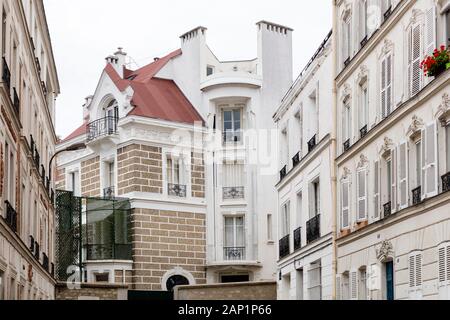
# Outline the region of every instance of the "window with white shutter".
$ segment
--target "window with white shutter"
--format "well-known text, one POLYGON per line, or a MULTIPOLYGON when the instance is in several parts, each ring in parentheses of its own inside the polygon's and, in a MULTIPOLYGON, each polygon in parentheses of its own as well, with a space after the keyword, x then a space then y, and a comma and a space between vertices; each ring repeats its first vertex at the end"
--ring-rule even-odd
POLYGON ((360 15, 360 23, 359 27, 360 31, 360 37, 359 41, 361 42, 361 46, 362 46, 362 42, 367 38, 368 34, 368 1, 370 0, 364 0, 360 1, 360 7, 359 5, 360 12, 359 17, 360 15))
POLYGON ((422 132, 422 149, 423 169, 422 173, 423 189, 423 199, 432 197, 438 195, 438 169, 437 162, 438 156, 437 133, 437 126, 436 122, 431 122, 433 123, 428 124, 422 132))
POLYGON ((408 156, 408 146, 407 142, 402 142, 398 148, 398 170, 399 192, 399 206, 400 210, 408 207, 409 203, 409 197, 408 176, 408 172, 409 168, 408 161, 409 157, 408 156))
POLYGON ((409 256, 409 298, 413 300, 418 300, 422 298, 422 256, 423 258, 422 252, 415 251, 417 252, 412 252, 409 256))
POLYGON ((353 300, 358 300, 358 287, 359 283, 358 278, 358 272, 356 271, 352 271, 350 274, 350 295, 351 293, 350 299, 353 300))
POLYGON ((392 81, 392 72, 393 68, 392 63, 392 56, 393 55, 389 54, 385 57, 384 57, 381 63, 381 97, 382 117, 383 119, 387 117, 392 111, 392 92, 393 88, 392 81))
POLYGON ((367 207, 367 170, 368 169, 364 168, 357 172, 357 184, 358 200, 357 205, 358 211, 357 213, 358 217, 358 221, 363 221, 367 220, 368 215, 367 212, 368 211, 367 207))
POLYGON ((374 166, 374 207, 373 218, 374 220, 378 220, 380 216, 381 205, 380 190, 380 168, 379 161, 375 161, 374 166))
POLYGON ((346 180, 342 181, 341 186, 341 228, 342 230, 350 228, 350 183, 347 178, 346 180))
POLYGON ((395 148, 392 150, 391 163, 391 171, 392 169, 391 176, 391 200, 390 198, 391 203, 391 207, 392 213, 396 212, 397 210, 397 159, 397 151, 395 148))
POLYGON ((342 21, 342 62, 344 67, 346 66, 346 62, 350 60, 351 50, 351 16, 348 12, 342 21))
MULTIPOLYGON (((436 47, 437 32, 436 27, 437 29, 436 16, 436 8, 433 6, 432 8, 428 9, 426 13, 425 30, 425 36, 424 38, 425 42, 424 47, 425 45, 425 55, 432 55, 433 52, 436 47)), ((427 78, 428 82, 432 80, 431 78, 427 78)))
POLYGON ((359 274, 358 278, 359 282, 358 297, 359 300, 367 300, 369 299, 369 295, 367 281, 368 283, 367 271, 366 267, 362 267, 364 268, 359 269, 359 274))
POLYGON ((442 243, 438 248, 438 279, 439 295, 439 299, 446 300, 450 299, 450 242, 442 243))
POLYGON ((417 23, 409 28, 409 37, 408 41, 409 49, 409 68, 408 72, 409 76, 409 89, 410 97, 414 96, 421 90, 422 86, 422 72, 420 68, 420 64, 423 56, 422 53, 422 28, 420 23, 417 23))

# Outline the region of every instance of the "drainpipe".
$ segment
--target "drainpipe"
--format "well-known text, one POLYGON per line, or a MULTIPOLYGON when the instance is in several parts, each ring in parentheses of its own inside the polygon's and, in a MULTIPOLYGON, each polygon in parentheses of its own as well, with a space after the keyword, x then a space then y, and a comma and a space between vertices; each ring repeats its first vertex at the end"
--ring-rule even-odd
POLYGON ((332 270, 333 278, 332 282, 333 284, 332 299, 336 301, 336 295, 337 257, 337 247, 336 243, 337 237, 337 216, 338 212, 337 191, 337 167, 335 161, 337 153, 337 92, 336 81, 338 64, 337 63, 337 8, 334 0, 331 0, 332 4, 332 24, 333 28, 332 41, 332 69, 333 80, 332 89, 332 121, 331 140, 330 163, 332 190, 332 231, 333 253, 332 270))

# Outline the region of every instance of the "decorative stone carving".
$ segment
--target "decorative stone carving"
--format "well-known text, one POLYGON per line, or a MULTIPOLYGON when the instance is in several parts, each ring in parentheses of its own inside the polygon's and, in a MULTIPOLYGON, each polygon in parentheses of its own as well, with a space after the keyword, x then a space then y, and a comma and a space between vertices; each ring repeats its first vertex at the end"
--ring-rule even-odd
POLYGON ((346 167, 344 167, 343 170, 343 174, 341 180, 345 180, 349 178, 351 174, 351 171, 346 167))
POLYGON ((351 94, 351 88, 349 84, 347 83, 346 83, 343 85, 343 89, 341 97, 341 101, 345 101, 346 99, 350 98, 351 94))
POLYGON ((448 94, 444 93, 442 97, 442 101, 438 108, 438 109, 436 113, 436 118, 441 122, 442 126, 447 126, 450 122, 450 98, 448 94))
POLYGON ((421 136, 421 131, 424 127, 424 122, 421 118, 416 115, 415 114, 412 118, 412 121, 410 126, 409 127, 406 135, 413 141, 417 139, 421 136))
POLYGON ((394 47, 394 43, 388 39, 384 39, 384 43, 382 48, 381 55, 382 56, 392 51, 394 47))
POLYGON ((365 81, 367 81, 368 77, 368 70, 367 66, 363 65, 361 65, 359 69, 359 71, 357 77, 357 84, 361 85, 365 81))
POLYGON ((382 262, 392 257, 394 253, 393 246, 391 242, 386 240, 382 242, 380 248, 376 250, 376 254, 377 258, 380 262, 382 262))
POLYGON ((382 157, 384 157, 388 156, 393 148, 394 145, 392 139, 385 137, 384 140, 384 142, 381 148, 380 153, 382 157))
POLYGON ((368 158, 363 154, 361 154, 360 157, 360 159, 358 163, 358 169, 361 168, 362 168, 366 167, 369 163, 368 158))

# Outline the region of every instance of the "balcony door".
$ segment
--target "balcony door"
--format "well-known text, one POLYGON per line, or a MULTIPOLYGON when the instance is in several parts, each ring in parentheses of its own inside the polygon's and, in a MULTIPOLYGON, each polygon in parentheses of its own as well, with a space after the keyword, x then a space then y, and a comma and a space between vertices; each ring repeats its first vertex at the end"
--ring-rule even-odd
POLYGON ((240 216, 241 217, 225 217, 225 229, 224 256, 224 260, 245 260, 245 221, 244 217, 240 216))
POLYGON ((106 122, 108 134, 112 134, 116 132, 117 130, 117 124, 119 117, 119 112, 118 105, 116 100, 112 100, 106 109, 106 122))
POLYGON ((389 300, 394 300, 394 268, 393 261, 388 261, 390 262, 385 263, 385 294, 386 300, 391 301, 389 300))

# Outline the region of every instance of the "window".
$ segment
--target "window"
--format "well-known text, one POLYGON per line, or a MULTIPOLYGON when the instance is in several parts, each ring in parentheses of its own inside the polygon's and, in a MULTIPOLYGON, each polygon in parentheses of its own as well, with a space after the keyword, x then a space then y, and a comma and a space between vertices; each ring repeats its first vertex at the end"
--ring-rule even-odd
POLYGON ((300 192, 297 196, 297 227, 301 227, 302 226, 303 212, 303 194, 300 192))
POLYGON ((174 275, 169 278, 166 283, 166 287, 167 291, 172 292, 176 286, 188 285, 190 284, 188 279, 185 277, 181 275, 174 275))
POLYGON ((363 221, 367 220, 367 215, 368 217, 367 210, 368 212, 367 205, 367 170, 364 168, 358 171, 357 175, 357 179, 358 201, 357 205, 358 209, 358 221, 363 221))
POLYGON ((350 273, 348 272, 344 272, 346 273, 343 273, 341 281, 341 299, 344 300, 349 300, 350 298, 350 273))
POLYGON ((422 142, 419 140, 415 145, 415 164, 416 166, 415 170, 416 178, 416 188, 421 186, 422 180, 421 182, 422 172, 422 142))
POLYGON ((320 215, 320 182, 321 181, 317 180, 310 184, 310 205, 309 203, 310 211, 310 219, 314 218, 319 215, 320 215))
POLYGON ((351 32, 351 17, 350 13, 347 13, 343 20, 342 25, 342 62, 344 67, 347 65, 350 59, 351 51, 351 39, 352 41, 351 32))
POLYGON ((398 148, 398 167, 399 189, 399 201, 400 209, 403 209, 409 206, 409 196, 408 173, 409 168, 408 159, 409 159, 408 152, 408 145, 406 141, 400 144, 398 148))
POLYGON ((175 157, 171 155, 167 155, 166 165, 167 165, 166 169, 166 173, 168 186, 168 194, 172 196, 186 197, 186 186, 184 182, 184 163, 182 158, 175 157))
POLYGON ((380 195, 381 191, 380 190, 380 163, 379 161, 375 161, 374 166, 374 212, 373 216, 374 220, 377 220, 380 216, 380 211, 381 207, 380 202, 381 198, 380 195))
POLYGON ((4 274, 1 270, 0 272, 0 300, 4 300, 4 292, 5 288, 4 281, 4 274))
POLYGON ((422 163, 423 167, 422 174, 422 182, 423 188, 422 193, 423 199, 432 197, 438 194, 438 175, 437 156, 438 152, 437 137, 437 125, 434 121, 426 126, 424 130, 422 130, 422 163))
POLYGON ((381 66, 381 97, 382 117, 383 119, 390 115, 392 111, 392 95, 393 97, 392 90, 392 55, 388 54, 382 61, 381 66))
POLYGON ((368 125, 369 105, 369 99, 368 86, 367 81, 364 81, 360 86, 360 102, 359 107, 360 105, 359 112, 359 129, 362 131, 365 127, 365 131, 369 130, 368 129, 368 125))
POLYGON ((438 247, 438 268, 439 298, 442 300, 446 300, 450 299, 450 243, 445 243, 438 247))
POLYGON ((224 142, 227 143, 232 143, 241 142, 242 137, 241 136, 242 124, 242 120, 241 109, 235 109, 231 110, 223 110, 223 120, 224 142))
POLYGON ((212 66, 207 66, 206 72, 207 76, 213 75, 214 73, 214 67, 212 66))
MULTIPOLYGON (((225 241, 224 246, 227 250, 227 248, 232 249, 245 248, 245 232, 244 217, 240 217, 225 217, 225 241)), ((226 253, 226 258, 229 258, 227 254, 226 253)))
POLYGON ((5 200, 9 201, 10 205, 14 206, 15 184, 15 163, 14 154, 12 148, 6 141, 5 146, 5 163, 4 172, 5 172, 4 176, 5 196, 5 200))
POLYGON ((350 227, 350 183, 348 179, 344 179, 341 183, 341 228, 342 230, 347 229, 350 227))
POLYGON ((422 254, 421 252, 412 252, 409 257, 409 295, 410 299, 417 300, 422 298, 422 254))
POLYGON ((303 124, 302 109, 295 115, 298 132, 298 140, 299 148, 298 146, 299 155, 302 155, 303 149, 303 124))
POLYGON ((363 46, 364 41, 367 40, 368 32, 368 0, 362 0, 364 1, 360 1, 360 32, 361 32, 359 41, 361 42, 361 46, 363 46))
POLYGON ((387 202, 391 202, 392 198, 392 191, 391 187, 393 183, 392 164, 392 160, 391 158, 386 161, 386 179, 387 187, 386 185, 387 195, 387 202))
POLYGON ((244 199, 245 185, 245 180, 246 182, 244 171, 244 163, 233 162, 229 163, 223 163, 223 196, 224 200, 240 199, 244 199))
POLYGON ((322 277, 321 262, 320 260, 311 264, 308 270, 308 292, 309 300, 321 300, 322 298, 322 282, 321 284, 322 277))
POLYGON ((236 283, 249 282, 250 280, 250 276, 247 274, 243 274, 241 275, 222 275, 221 278, 221 283, 236 283))
POLYGON ((274 240, 273 235, 273 218, 272 214, 268 214, 267 217, 267 238, 269 242, 272 242, 274 240))
POLYGON ((290 234, 290 202, 288 202, 284 204, 281 211, 281 225, 280 223, 281 238, 283 238, 288 235, 290 234))
POLYGON ((282 131, 282 143, 281 147, 282 153, 281 159, 283 160, 283 164, 288 165, 289 163, 289 157, 290 153, 289 146, 289 138, 288 125, 286 125, 286 126, 282 131))
POLYGON ((342 121, 342 142, 344 145, 344 153, 346 150, 349 146, 351 138, 351 130, 352 132, 351 123, 352 123, 351 114, 350 99, 347 98, 344 102, 343 108, 342 121), (348 145, 346 146, 345 146, 347 143, 348 145))
POLYGON ((113 162, 109 162, 111 163, 107 163, 107 171, 108 169, 107 176, 107 187, 113 187, 115 183, 115 163, 113 162))
POLYGON ((109 273, 97 273, 99 274, 95 274, 95 282, 98 283, 108 283, 109 281, 109 273))
POLYGON ((422 84, 422 74, 421 70, 420 65, 422 58, 422 36, 421 38, 422 31, 421 24, 419 23, 412 26, 409 31, 408 38, 409 62, 409 83, 410 97, 414 96, 421 90, 422 84))
POLYGON ((119 111, 118 104, 116 100, 112 100, 108 105, 105 110, 106 115, 107 119, 107 124, 108 134, 112 134, 116 132, 117 132, 117 125, 119 118, 119 111))
POLYGON ((447 172, 450 172, 450 125, 448 125, 445 127, 446 143, 446 160, 447 172))
POLYGON ((369 293, 367 283, 368 280, 367 275, 367 271, 366 267, 364 267, 359 269, 359 273, 358 280, 359 278, 358 299, 361 300, 368 300, 369 296, 369 293))

